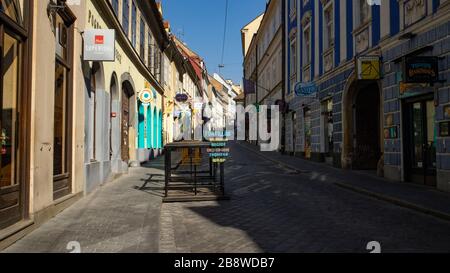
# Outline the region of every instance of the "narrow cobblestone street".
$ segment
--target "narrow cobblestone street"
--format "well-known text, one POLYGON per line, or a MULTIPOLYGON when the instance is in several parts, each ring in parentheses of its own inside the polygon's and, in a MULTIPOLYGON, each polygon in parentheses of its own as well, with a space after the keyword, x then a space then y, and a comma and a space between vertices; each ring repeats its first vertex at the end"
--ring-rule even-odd
MULTIPOLYGON (((198 253, 211 252, 215 253, 280 252, 367 252, 366 246, 369 241, 379 241, 383 252, 450 252, 450 223, 427 215, 364 196, 341 188, 332 183, 343 178, 321 179, 321 174, 308 171, 297 172, 265 159, 249 149, 246 144, 232 144, 232 157, 228 163, 226 171, 227 190, 231 201, 162 204, 162 181, 151 182, 144 189, 140 188, 151 175, 162 174, 162 159, 157 160, 144 167, 132 169, 130 174, 104 186, 80 201, 9 248, 4 252, 70 252, 66 248, 69 242, 76 241, 80 243, 82 252, 164 252, 198 253)), ((357 174, 347 173, 347 177, 350 181, 357 174)))

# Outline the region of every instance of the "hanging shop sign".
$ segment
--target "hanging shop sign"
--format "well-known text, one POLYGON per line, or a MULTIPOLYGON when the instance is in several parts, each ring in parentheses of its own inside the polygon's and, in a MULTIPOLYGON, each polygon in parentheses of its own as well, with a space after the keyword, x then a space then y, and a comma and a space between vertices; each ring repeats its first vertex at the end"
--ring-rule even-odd
POLYGON ((114 62, 116 50, 115 49, 115 30, 111 29, 90 29, 84 31, 84 46, 83 57, 84 61, 95 61, 114 62))
POLYGON ((439 81, 438 57, 414 56, 416 57, 406 57, 404 61, 404 82, 409 83, 434 83, 439 81))
POLYGON ((143 89, 139 94, 139 100, 145 105, 149 105, 154 101, 154 97, 152 91, 148 89, 143 89))
POLYGON ((317 86, 314 82, 304 83, 303 83, 300 82, 295 85, 295 94, 300 97, 316 97, 317 92, 318 90, 317 86))
POLYGON ((188 101, 189 99, 188 95, 186 94, 178 94, 175 96, 175 100, 178 102, 183 103, 188 101))
POLYGON ((380 58, 377 56, 362 56, 357 59, 357 65, 358 79, 361 80, 379 80, 381 77, 381 65, 380 58))

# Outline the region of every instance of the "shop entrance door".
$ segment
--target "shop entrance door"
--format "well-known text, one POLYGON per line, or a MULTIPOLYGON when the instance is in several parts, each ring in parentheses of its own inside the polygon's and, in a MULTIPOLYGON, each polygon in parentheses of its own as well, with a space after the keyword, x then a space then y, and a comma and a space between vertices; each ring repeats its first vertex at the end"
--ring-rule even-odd
POLYGON ((405 155, 406 175, 407 181, 420 184, 436 187, 436 137, 437 135, 435 121, 435 109, 433 97, 418 101, 410 101, 405 104, 405 117, 406 121, 405 136, 406 138, 405 145, 406 157, 405 155))
POLYGON ((130 98, 129 93, 124 85, 123 89, 122 98, 122 127, 121 140, 122 138, 121 145, 121 153, 122 161, 127 162, 130 160, 129 148, 129 137, 130 115, 130 98))

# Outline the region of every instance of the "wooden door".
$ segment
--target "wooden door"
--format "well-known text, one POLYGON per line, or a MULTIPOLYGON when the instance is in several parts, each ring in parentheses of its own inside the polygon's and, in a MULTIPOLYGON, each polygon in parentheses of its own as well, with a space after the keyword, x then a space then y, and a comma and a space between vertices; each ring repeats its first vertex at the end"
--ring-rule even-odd
POLYGON ((130 98, 126 89, 123 89, 122 100, 122 124, 121 145, 121 152, 122 160, 126 162, 130 161, 129 148, 129 133, 130 111, 130 98))

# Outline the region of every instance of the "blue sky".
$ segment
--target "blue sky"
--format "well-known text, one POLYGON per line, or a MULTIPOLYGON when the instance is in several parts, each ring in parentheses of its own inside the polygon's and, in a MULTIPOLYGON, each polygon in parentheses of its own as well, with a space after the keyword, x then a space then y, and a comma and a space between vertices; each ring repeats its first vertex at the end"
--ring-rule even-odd
MULTIPOLYGON (((223 34, 224 30, 225 10, 226 0, 162 0, 163 8, 163 15, 165 19, 170 21, 172 32, 178 36, 184 33, 181 38, 187 45, 204 59, 210 74, 219 72, 218 66, 221 62, 223 34)), ((235 83, 240 84, 242 80, 242 64, 243 60, 240 31, 242 27, 251 21, 265 10, 266 0, 229 0, 227 32, 224 59, 224 63, 226 67, 221 69, 221 74, 227 79, 232 79, 235 83)))

